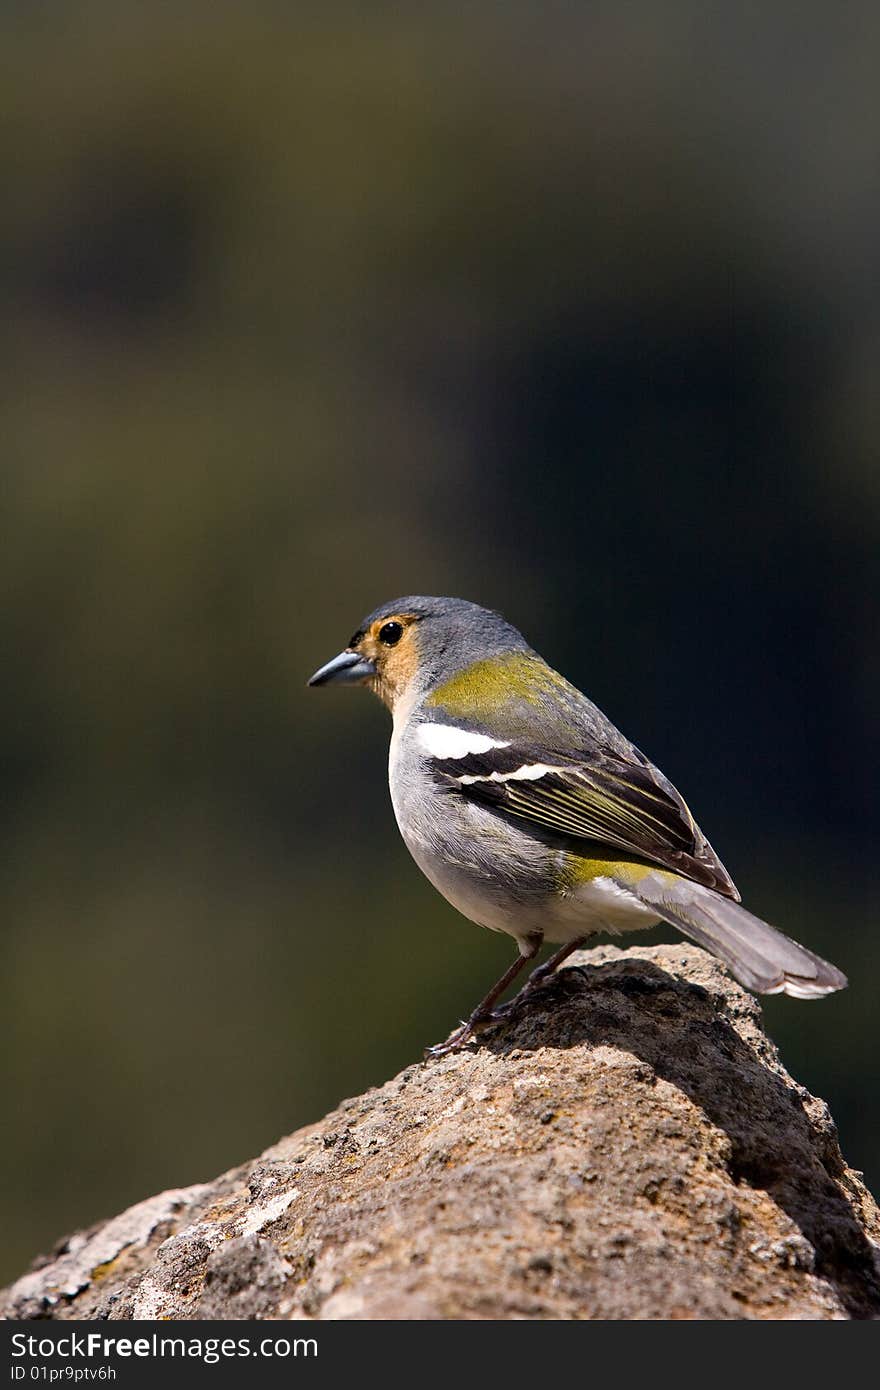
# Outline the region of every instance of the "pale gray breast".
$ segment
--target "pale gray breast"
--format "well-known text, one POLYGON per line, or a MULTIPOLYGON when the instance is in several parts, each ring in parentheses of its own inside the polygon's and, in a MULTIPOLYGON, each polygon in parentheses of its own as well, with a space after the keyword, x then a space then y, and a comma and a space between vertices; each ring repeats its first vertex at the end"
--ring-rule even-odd
POLYGON ((533 930, 555 889, 558 855, 530 834, 512 826, 490 810, 464 799, 455 788, 445 788, 436 780, 416 736, 416 725, 408 720, 393 736, 389 757, 389 781, 393 807, 401 834, 415 861, 435 887, 464 915, 482 925, 519 937, 533 930))

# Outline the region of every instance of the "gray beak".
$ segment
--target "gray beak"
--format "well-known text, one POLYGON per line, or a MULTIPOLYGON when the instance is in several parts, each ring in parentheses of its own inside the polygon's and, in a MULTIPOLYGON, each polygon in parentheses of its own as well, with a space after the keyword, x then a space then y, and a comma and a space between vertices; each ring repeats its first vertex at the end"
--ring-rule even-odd
POLYGON ((334 682, 340 684, 361 683, 377 674, 375 665, 355 651, 345 650, 316 671, 308 681, 308 686, 316 686, 334 682))

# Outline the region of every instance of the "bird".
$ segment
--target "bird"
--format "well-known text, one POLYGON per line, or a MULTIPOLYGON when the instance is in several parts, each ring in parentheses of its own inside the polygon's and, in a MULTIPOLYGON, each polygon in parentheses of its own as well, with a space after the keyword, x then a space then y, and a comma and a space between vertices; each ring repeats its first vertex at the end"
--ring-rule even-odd
POLYGON ((532 994, 568 957, 599 931, 618 935, 666 922, 717 957, 748 991, 815 999, 846 987, 844 973, 744 908, 736 886, 675 786, 587 697, 547 663, 499 612, 453 597, 408 596, 382 604, 364 619, 344 650, 313 673, 308 685, 361 684, 373 690, 390 710, 389 789, 399 831, 415 862, 435 888, 469 920, 515 939, 519 953, 498 981, 446 1040, 425 1051, 439 1057, 468 1043, 512 1008, 495 1004, 546 942, 559 948, 532 972, 513 1004, 532 994))

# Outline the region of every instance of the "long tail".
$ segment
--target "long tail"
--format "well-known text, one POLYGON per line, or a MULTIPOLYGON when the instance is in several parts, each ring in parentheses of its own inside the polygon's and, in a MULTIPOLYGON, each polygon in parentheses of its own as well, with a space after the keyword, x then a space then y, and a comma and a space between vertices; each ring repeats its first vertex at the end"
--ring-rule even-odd
POLYGON ((842 972, 729 899, 701 885, 665 874, 649 874, 640 882, 626 885, 640 900, 698 944, 722 960, 741 984, 754 993, 783 993, 805 999, 820 997, 846 987, 848 979, 842 972))

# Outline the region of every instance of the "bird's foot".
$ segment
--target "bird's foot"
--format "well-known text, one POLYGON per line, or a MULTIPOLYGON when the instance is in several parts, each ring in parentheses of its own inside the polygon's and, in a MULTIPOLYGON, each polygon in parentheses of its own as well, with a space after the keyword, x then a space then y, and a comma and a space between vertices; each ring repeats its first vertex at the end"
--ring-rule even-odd
POLYGON ((467 1021, 463 1021, 445 1042, 426 1048, 424 1053, 425 1059, 444 1056, 460 1048, 470 1041, 479 1033, 492 1026, 506 1022, 536 993, 558 978, 559 968, 570 954, 584 944, 585 939, 570 943, 534 970, 519 992, 508 1003, 495 1007, 489 1007, 493 998, 497 998, 507 980, 503 979, 496 988, 473 1013, 467 1021))
POLYGON ((511 1000, 490 1010, 477 1012, 464 1022, 443 1042, 426 1048, 424 1054, 425 1058, 441 1057, 459 1049, 489 1027, 505 1022, 539 989, 555 975, 555 967, 550 962, 550 970, 540 966, 511 1000))
POLYGON ((497 1011, 477 1012, 462 1023, 444 1042, 425 1048, 424 1053, 425 1059, 441 1057, 459 1049, 474 1038, 484 1029, 496 1021, 497 1011))
POLYGON ((487 1019, 493 1023, 505 1021, 544 986, 553 979, 556 973, 555 966, 549 969, 542 966, 537 968, 522 987, 510 1000, 494 1009, 487 1019))

